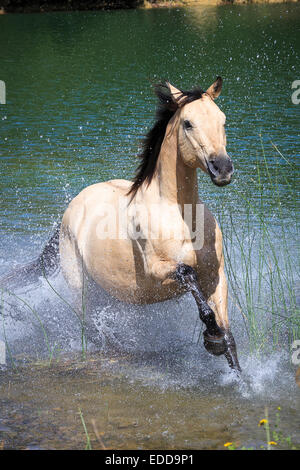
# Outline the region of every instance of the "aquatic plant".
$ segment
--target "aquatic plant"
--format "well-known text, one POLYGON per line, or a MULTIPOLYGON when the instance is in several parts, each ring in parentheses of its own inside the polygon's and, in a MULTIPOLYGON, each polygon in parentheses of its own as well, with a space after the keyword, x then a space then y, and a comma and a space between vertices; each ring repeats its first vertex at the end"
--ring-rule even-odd
MULTIPOLYGON (((69 307, 79 321, 81 328, 81 347, 82 359, 85 360, 86 358, 87 347, 86 328, 86 286, 85 279, 83 274, 82 283, 81 300, 81 312, 79 312, 55 289, 53 285, 49 280, 44 269, 43 270, 43 276, 48 285, 51 289, 58 297, 61 300, 69 307)), ((84 273, 83 269, 82 272, 84 273)))
POLYGON ((49 358, 48 365, 50 366, 52 361, 54 352, 56 345, 51 346, 46 328, 38 312, 25 300, 18 295, 11 291, 7 289, 0 289, 1 295, 1 301, 0 310, 2 317, 2 326, 5 343, 13 368, 16 370, 17 368, 16 364, 13 358, 13 356, 6 334, 4 316, 4 304, 9 302, 4 300, 4 295, 5 293, 8 297, 12 297, 23 304, 32 314, 34 319, 37 321, 41 329, 45 342, 49 354, 49 358))
POLYGON ((282 203, 280 187, 283 183, 287 194, 286 198, 295 201, 294 187, 286 175, 292 173, 296 179, 298 175, 296 167, 284 157, 276 145, 272 142, 273 158, 282 159, 286 162, 286 171, 279 174, 278 165, 273 163, 272 168, 267 158, 261 135, 260 137, 260 150, 256 157, 256 178, 252 178, 248 183, 248 191, 242 193, 233 187, 231 191, 239 199, 239 211, 243 211, 244 223, 238 226, 235 222, 236 207, 228 205, 226 199, 219 210, 218 217, 223 233, 226 270, 229 283, 229 297, 234 308, 243 319, 252 353, 265 351, 269 348, 278 349, 300 337, 300 315, 296 300, 297 288, 299 281, 299 259, 295 254, 297 247, 296 240, 299 233, 299 214, 295 212, 291 221, 282 203))
POLYGON ((82 412, 80 408, 78 408, 80 417, 85 434, 86 438, 86 443, 85 450, 92 450, 91 442, 90 439, 85 422, 82 412))

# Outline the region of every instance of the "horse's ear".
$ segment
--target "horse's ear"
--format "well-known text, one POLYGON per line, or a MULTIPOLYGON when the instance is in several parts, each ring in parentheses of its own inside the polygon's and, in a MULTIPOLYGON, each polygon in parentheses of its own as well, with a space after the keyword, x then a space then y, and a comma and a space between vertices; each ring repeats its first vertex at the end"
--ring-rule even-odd
POLYGON ((167 86, 170 92, 171 97, 173 102, 179 106, 179 107, 183 104, 186 97, 185 96, 182 91, 178 89, 170 83, 168 82, 166 82, 166 86, 167 86))
POLYGON ((221 93, 223 80, 222 79, 220 76, 218 76, 215 82, 207 89, 206 93, 210 95, 213 100, 215 100, 220 94, 221 93))

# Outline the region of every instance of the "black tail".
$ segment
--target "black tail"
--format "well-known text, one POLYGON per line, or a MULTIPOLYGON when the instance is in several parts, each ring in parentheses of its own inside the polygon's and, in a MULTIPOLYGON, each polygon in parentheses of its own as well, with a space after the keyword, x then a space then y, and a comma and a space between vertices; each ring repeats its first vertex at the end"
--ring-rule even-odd
POLYGON ((18 268, 6 275, 0 278, 0 288, 12 290, 19 287, 23 287, 36 282, 43 276, 49 276, 55 272, 59 265, 59 238, 60 228, 59 224, 55 229, 54 233, 44 247, 42 252, 37 259, 25 265, 18 268))

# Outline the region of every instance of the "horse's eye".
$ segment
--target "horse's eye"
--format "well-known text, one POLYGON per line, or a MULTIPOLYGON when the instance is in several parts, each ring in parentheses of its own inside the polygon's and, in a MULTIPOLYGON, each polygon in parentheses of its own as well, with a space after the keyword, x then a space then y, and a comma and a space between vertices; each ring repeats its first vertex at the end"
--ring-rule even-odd
POLYGON ((186 129, 191 129, 193 127, 189 120, 185 120, 184 123, 185 130, 186 129))

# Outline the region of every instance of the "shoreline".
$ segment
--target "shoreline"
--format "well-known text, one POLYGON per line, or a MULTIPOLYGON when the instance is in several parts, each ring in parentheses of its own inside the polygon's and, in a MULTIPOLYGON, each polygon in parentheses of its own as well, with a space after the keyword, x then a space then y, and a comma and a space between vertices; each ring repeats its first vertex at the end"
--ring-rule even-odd
POLYGON ((93 0, 89 1, 79 0, 45 1, 39 0, 34 0, 30 3, 16 0, 0 0, 0 15, 15 13, 36 13, 70 11, 87 11, 127 9, 148 9, 181 7, 204 6, 213 6, 263 4, 278 4, 299 3, 300 0, 151 0, 93 0))
POLYGON ((158 0, 152 2, 148 0, 143 0, 143 4, 138 8, 144 8, 148 9, 157 8, 165 8, 180 7, 201 6, 199 5, 208 6, 221 6, 230 5, 232 6, 237 5, 270 4, 280 4, 299 3, 300 0, 158 0))

